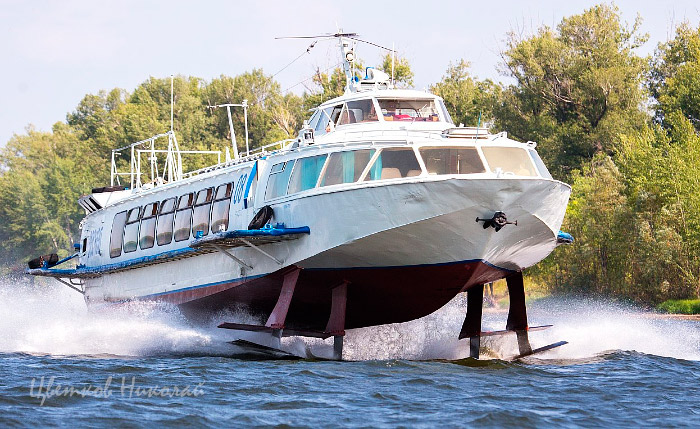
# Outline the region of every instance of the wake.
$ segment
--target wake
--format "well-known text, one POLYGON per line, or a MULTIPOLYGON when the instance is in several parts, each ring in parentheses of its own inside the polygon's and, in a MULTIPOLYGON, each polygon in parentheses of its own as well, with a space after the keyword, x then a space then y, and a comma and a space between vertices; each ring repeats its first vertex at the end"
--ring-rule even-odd
MULTIPOLYGON (((121 356, 194 355, 236 356, 241 351, 227 343, 236 338, 231 331, 215 328, 220 321, 261 323, 242 311, 221 315, 205 326, 194 326, 173 306, 151 302, 137 302, 96 311, 88 310, 81 295, 60 285, 32 286, 23 282, 0 284, 0 353, 25 353, 61 356, 121 356)), ((566 299, 546 299, 528 305, 529 325, 554 324, 554 328, 529 334, 533 348, 562 340, 569 341, 566 345, 536 356, 539 361, 586 361, 615 351, 631 351, 653 355, 700 361, 700 322, 662 319, 636 309, 599 301, 566 299)), ((372 360, 395 359, 422 360, 443 359, 452 360, 463 359, 469 355, 468 340, 457 341, 466 309, 466 296, 460 295, 434 314, 404 324, 393 324, 347 331, 343 356, 345 360, 372 360)), ((482 359, 510 359, 518 353, 515 334, 499 337, 484 337, 482 359)), ((331 355, 332 340, 292 338, 283 338, 282 346, 286 351, 303 356, 310 350, 315 356, 331 355)), ((504 330, 507 312, 484 311, 483 330, 504 330)))

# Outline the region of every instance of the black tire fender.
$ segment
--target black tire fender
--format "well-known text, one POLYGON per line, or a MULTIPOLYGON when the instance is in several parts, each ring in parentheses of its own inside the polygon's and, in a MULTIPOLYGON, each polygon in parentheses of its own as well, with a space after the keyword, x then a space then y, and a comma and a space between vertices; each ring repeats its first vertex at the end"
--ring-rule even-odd
POLYGON ((268 205, 261 208, 255 215, 248 226, 248 230, 256 230, 260 229, 265 226, 272 217, 274 213, 273 209, 268 205))

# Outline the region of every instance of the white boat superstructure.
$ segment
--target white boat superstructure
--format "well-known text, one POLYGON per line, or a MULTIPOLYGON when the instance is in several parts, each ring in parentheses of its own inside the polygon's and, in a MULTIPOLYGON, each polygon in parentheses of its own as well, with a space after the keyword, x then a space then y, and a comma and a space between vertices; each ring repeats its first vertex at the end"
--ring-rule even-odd
MULTIPOLYGON (((83 293, 89 305, 106 305, 136 299, 157 299, 180 305, 185 311, 207 315, 226 307, 243 305, 268 320, 264 325, 223 324, 234 330, 270 332, 275 339, 283 335, 334 336, 341 346, 344 329, 411 320, 433 312, 463 290, 470 293, 468 315, 460 337, 471 337, 477 356, 480 333, 480 300, 476 325, 477 302, 485 283, 507 277, 512 295, 508 331, 527 332, 524 302, 516 297, 522 289, 522 270, 537 263, 571 237, 560 232, 571 188, 551 177, 532 142, 522 143, 510 139, 505 132, 491 135, 486 128, 455 127, 441 98, 422 91, 394 89, 388 75, 368 67, 362 80, 353 75, 348 35, 338 35, 349 81, 345 95, 320 104, 294 140, 235 158, 191 174, 182 172, 182 152, 172 132, 157 137, 168 140, 168 149, 156 152, 155 137, 125 149, 131 152, 129 189, 110 187, 80 199, 87 213, 83 221, 77 268, 35 267, 30 273, 63 279, 83 293), (165 167, 143 185, 139 150, 156 160, 156 153, 166 154, 165 167)), ((113 180, 120 178, 113 156, 113 180)), ((526 354, 530 345, 521 340, 521 353, 526 354)))

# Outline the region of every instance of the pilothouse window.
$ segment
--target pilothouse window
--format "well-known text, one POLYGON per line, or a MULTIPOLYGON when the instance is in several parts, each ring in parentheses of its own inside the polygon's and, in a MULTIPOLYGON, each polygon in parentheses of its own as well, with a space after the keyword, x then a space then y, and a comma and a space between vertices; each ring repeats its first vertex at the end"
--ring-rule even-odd
POLYGON ((434 99, 379 99, 378 102, 385 121, 434 122, 439 121, 439 114, 434 99))
POLYGON ((364 100, 359 100, 347 102, 344 106, 337 125, 342 125, 356 123, 378 121, 378 119, 374 105, 371 99, 364 100))

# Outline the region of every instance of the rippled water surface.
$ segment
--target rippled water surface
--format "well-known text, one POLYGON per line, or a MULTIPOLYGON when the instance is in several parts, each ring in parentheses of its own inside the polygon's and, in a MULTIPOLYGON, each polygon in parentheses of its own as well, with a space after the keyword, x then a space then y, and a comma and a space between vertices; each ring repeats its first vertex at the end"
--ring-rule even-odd
MULTIPOLYGON (((417 321, 348 332, 344 357, 353 361, 337 362, 315 360, 261 361, 239 359, 233 346, 226 343, 232 333, 210 327, 193 327, 173 308, 147 304, 97 313, 88 313, 79 295, 56 289, 41 290, 15 285, 0 286, 0 426, 74 425, 83 426, 130 424, 139 426, 168 425, 233 426, 498 426, 537 427, 548 426, 700 426, 700 322, 658 319, 634 310, 593 302, 555 300, 535 302, 530 309, 531 324, 555 323, 554 329, 530 334, 534 347, 565 339, 569 344, 541 355, 512 362, 516 347, 514 338, 505 337, 485 342, 483 361, 465 359, 469 345, 455 340, 465 310, 460 296, 438 313, 417 321)), ((288 339, 283 346, 292 353, 311 349, 316 356, 330 353, 330 343, 288 339)), ((485 328, 502 329, 506 314, 485 313, 485 328)), ((246 318, 250 315, 221 315, 221 319, 246 318)))

